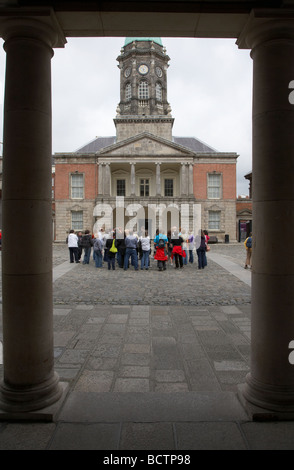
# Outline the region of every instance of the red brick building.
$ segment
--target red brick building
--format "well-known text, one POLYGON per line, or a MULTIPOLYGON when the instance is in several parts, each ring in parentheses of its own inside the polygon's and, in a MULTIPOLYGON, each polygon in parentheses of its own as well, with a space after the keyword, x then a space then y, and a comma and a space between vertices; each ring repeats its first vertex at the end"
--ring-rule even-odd
POLYGON ((236 241, 236 170, 237 154, 218 151, 194 137, 177 137, 172 135, 173 119, 167 97, 167 71, 169 59, 160 38, 126 38, 125 43, 117 59, 120 71, 120 99, 114 121, 117 135, 109 137, 99 137, 73 153, 58 153, 54 154, 55 172, 55 241, 64 241, 68 229, 97 231, 102 225, 109 229, 118 226, 139 231, 144 227, 153 236, 157 228, 167 231, 172 226, 182 227, 183 231, 206 229, 221 242, 228 238, 232 241, 236 241))

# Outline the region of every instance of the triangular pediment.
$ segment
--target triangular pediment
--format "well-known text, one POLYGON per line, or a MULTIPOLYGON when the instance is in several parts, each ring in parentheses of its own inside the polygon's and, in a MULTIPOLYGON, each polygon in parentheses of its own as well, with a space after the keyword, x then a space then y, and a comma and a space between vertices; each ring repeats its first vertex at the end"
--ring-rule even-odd
POLYGON ((146 132, 142 133, 109 146, 102 149, 97 154, 98 156, 113 157, 146 157, 171 157, 169 156, 178 157, 192 157, 196 154, 185 147, 168 140, 146 132))

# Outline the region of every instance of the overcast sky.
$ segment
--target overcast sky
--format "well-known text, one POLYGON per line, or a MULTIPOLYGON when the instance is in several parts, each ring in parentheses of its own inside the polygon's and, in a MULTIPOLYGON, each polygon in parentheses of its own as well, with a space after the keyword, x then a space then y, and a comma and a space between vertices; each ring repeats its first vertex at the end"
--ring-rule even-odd
MULTIPOLYGON (((174 119, 173 136, 195 137, 221 152, 236 152, 239 156, 237 162, 237 194, 248 195, 248 181, 243 176, 252 170, 251 123, 252 89, 252 61, 249 50, 239 50, 233 39, 196 39, 162 38, 162 42, 170 59, 168 73, 168 98, 174 119)), ((69 38, 64 49, 55 49, 52 61, 52 79, 53 133, 52 152, 73 152, 98 136, 115 136, 115 127, 113 121, 120 98, 119 93, 120 75, 116 59, 124 42, 124 38, 69 38)), ((5 54, 2 41, 0 51, 0 79, 1 93, 0 97, 1 113, 0 131, 2 135, 3 95, 5 67, 5 54)))

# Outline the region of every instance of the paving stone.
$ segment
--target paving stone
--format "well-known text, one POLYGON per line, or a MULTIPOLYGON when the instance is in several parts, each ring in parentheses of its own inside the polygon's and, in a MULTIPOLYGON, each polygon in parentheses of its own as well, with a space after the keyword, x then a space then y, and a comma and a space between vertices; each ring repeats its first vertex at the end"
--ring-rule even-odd
POLYGON ((118 378, 115 382, 113 391, 116 392, 146 392, 150 391, 150 389, 149 380, 144 378, 118 378))
POLYGON ((52 423, 31 423, 29 427, 25 424, 20 424, 10 423, 9 425, 0 429, 0 450, 42 450, 46 449, 56 428, 56 424, 52 423))
POLYGON ((150 367, 144 366, 122 366, 118 371, 118 376, 121 377, 139 377, 143 378, 151 376, 150 375, 150 367))
POLYGON ((75 385, 74 389, 77 391, 90 392, 110 392, 114 377, 113 371, 94 371, 84 370, 80 377, 75 385))
POLYGON ((183 370, 156 370, 155 373, 155 380, 159 382, 181 382, 185 381, 185 374, 183 370))
POLYGON ((60 423, 58 428, 49 447, 49 450, 110 450, 118 450, 118 444, 120 433, 120 424, 94 423, 86 424, 77 423, 73 424, 65 423, 60 423))
POLYGON ((247 450, 241 433, 236 423, 221 423, 215 422, 213 423, 182 423, 176 424, 176 430, 178 446, 179 449, 194 450, 247 450))
POLYGON ((120 443, 120 448, 132 450, 164 450, 166 451, 176 449, 175 445, 173 427, 171 423, 125 423, 122 428, 120 443))

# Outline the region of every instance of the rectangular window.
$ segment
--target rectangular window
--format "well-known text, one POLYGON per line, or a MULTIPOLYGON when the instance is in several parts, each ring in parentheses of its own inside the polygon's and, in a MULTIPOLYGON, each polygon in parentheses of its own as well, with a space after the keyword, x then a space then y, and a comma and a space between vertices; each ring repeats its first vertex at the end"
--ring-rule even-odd
POLYGON ((117 188, 117 196, 126 196, 125 184, 125 180, 123 179, 119 179, 116 184, 117 188))
POLYGON ((83 211, 73 211, 71 214, 72 223, 71 225, 72 229, 76 231, 83 230, 83 211))
POLYGON ((82 174, 72 174, 71 177, 71 197, 74 198, 82 199, 84 196, 84 175, 82 174))
POLYGON ((210 199, 220 199, 221 197, 221 174, 208 174, 208 191, 207 191, 209 200, 210 199))
POLYGON ((209 211, 208 213, 209 217, 208 224, 208 229, 211 230, 220 230, 221 212, 219 211, 209 211))
POLYGON ((149 97, 148 83, 145 81, 141 81, 139 85, 139 96, 138 94, 139 99, 148 99, 149 97))
POLYGON ((173 197, 174 193, 173 189, 173 179, 165 179, 164 182, 164 195, 167 197, 173 197))
POLYGON ((140 196, 144 197, 144 196, 148 197, 149 195, 149 179, 140 179, 140 196))

